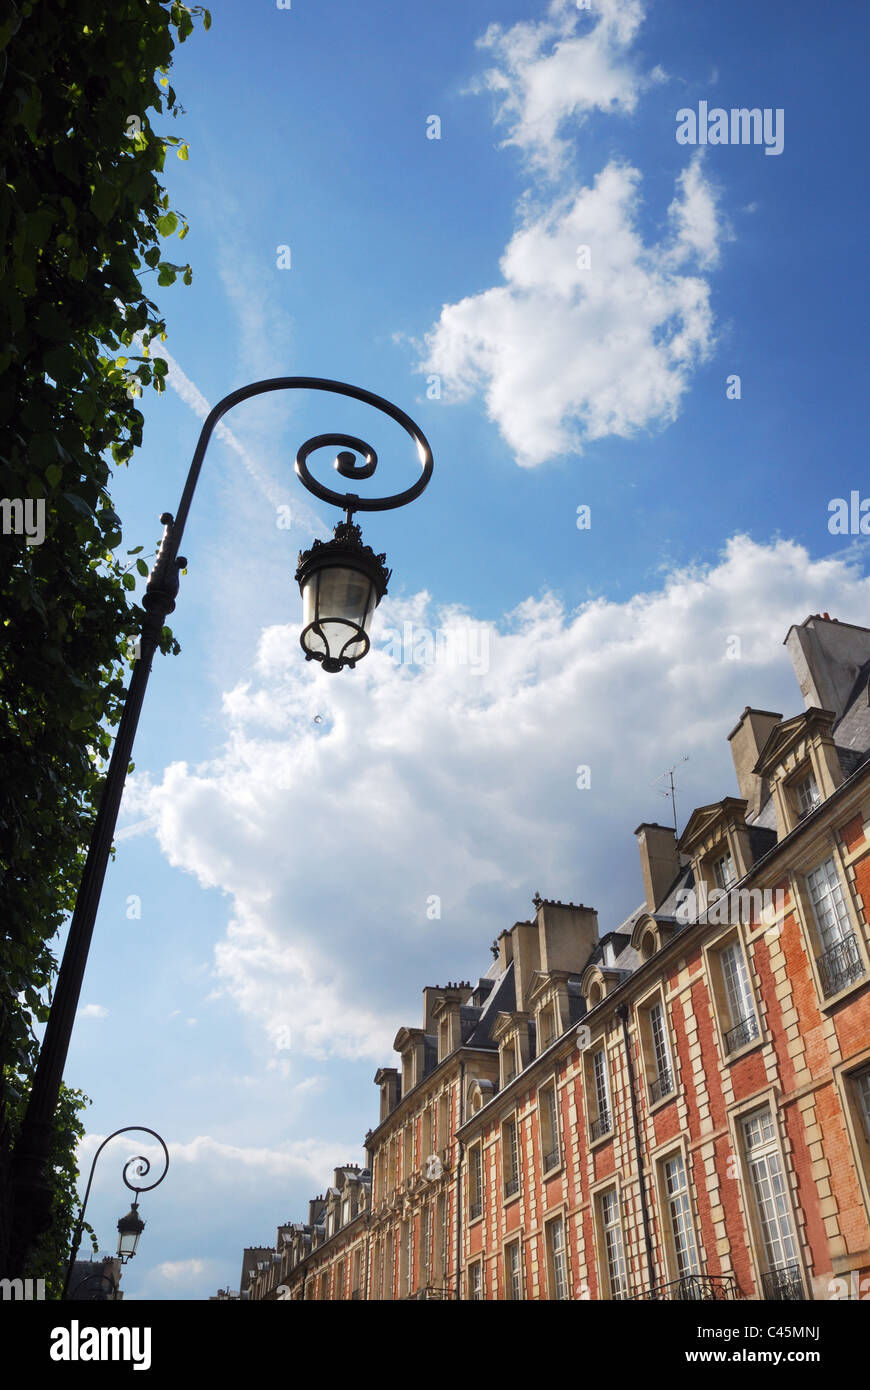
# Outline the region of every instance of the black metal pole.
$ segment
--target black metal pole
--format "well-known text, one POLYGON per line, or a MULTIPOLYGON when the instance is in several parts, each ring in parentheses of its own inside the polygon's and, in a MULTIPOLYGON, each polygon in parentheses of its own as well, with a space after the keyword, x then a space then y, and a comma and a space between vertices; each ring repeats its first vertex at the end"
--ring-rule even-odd
POLYGON ((433 470, 431 447, 413 420, 392 403, 360 387, 313 377, 280 377, 256 382, 228 394, 212 409, 203 424, 184 487, 175 521, 167 512, 160 518, 166 528, 143 601, 146 611, 137 659, 122 713, 87 857, 21 1132, 12 1157, 11 1187, 13 1203, 10 1248, 11 1275, 20 1278, 35 1239, 50 1227, 52 1194, 46 1175, 53 1121, 126 775, 153 658, 167 617, 174 609, 179 586, 178 572, 187 562, 177 554, 209 440, 223 414, 246 399, 276 390, 313 389, 348 396, 385 412, 411 436, 416 445, 422 473, 412 487, 389 498, 359 498, 354 494, 339 494, 317 482, 307 470, 307 455, 326 443, 340 443, 367 454, 367 462, 354 466, 352 454, 339 454, 336 466, 343 477, 367 478, 375 472, 378 456, 362 440, 346 435, 321 435, 307 441, 297 453, 295 469, 304 486, 316 496, 346 510, 388 510, 414 500, 427 486, 433 470))

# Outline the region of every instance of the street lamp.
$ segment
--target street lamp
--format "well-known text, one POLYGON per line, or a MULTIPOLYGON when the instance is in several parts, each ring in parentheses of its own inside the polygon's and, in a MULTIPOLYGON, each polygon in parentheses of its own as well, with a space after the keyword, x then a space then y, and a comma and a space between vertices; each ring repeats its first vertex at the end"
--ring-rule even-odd
POLYGON ((211 410, 202 427, 176 514, 163 513, 164 533, 142 602, 145 610, 137 658, 117 732, 24 1119, 12 1162, 12 1220, 10 1262, 14 1277, 23 1271, 32 1242, 51 1225, 51 1190, 45 1178, 53 1120, 126 775, 151 666, 167 616, 174 610, 179 588, 179 573, 187 563, 178 551, 207 447, 216 426, 228 411, 245 400, 273 391, 309 389, 347 396, 383 412, 399 424, 414 442, 421 471, 415 483, 403 492, 384 498, 363 498, 352 492, 338 493, 312 477, 306 460, 317 448, 339 446, 335 467, 342 477, 355 481, 372 477, 378 465, 377 453, 361 438, 337 433, 315 436, 304 443, 295 457, 295 471, 308 492, 346 512, 332 539, 300 553, 297 577, 303 597, 304 627, 300 638, 307 659, 317 660, 330 673, 353 667, 369 650, 371 614, 386 591, 389 575, 384 558, 363 544, 360 528, 352 522, 355 512, 389 510, 403 506, 423 493, 432 475, 433 459, 428 441, 414 421, 394 404, 360 387, 313 377, 280 377, 257 382, 228 394, 211 410))
POLYGON ((141 1155, 129 1159, 124 1166, 121 1177, 126 1187, 135 1194, 129 1213, 118 1220, 119 1236, 117 1254, 122 1263, 126 1263, 135 1255, 139 1239, 145 1225, 138 1212, 138 1197, 142 1191, 150 1191, 160 1185, 166 1176, 169 1166, 169 1153, 164 1140, 150 1128, 138 1126, 128 1126, 115 1131, 100 1144, 93 1158, 85 1194, 74 1233, 63 1293, 66 1299, 81 1241, 85 1215, 97 1161, 106 1145, 120 1135, 131 1131, 148 1134, 157 1140, 163 1149, 164 1167, 158 1178, 152 1183, 131 1182, 128 1178, 128 1169, 135 1165, 134 1172, 136 1179, 149 1175, 151 1166, 149 1158, 141 1155))

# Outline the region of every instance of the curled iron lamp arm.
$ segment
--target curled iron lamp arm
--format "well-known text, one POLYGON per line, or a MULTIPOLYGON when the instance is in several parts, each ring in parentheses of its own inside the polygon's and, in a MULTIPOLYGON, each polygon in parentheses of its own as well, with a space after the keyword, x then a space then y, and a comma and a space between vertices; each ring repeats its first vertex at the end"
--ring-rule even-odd
POLYGON ((207 447, 216 426, 230 409, 248 399, 278 390, 312 389, 350 397, 379 410, 397 422, 414 440, 422 472, 416 482, 403 492, 387 498, 360 498, 355 493, 339 494, 316 481, 308 471, 307 457, 315 448, 336 443, 347 446, 334 461, 338 473, 352 480, 373 476, 378 456, 364 441, 348 435, 321 435, 308 440, 298 451, 295 464, 297 474, 308 492, 345 510, 348 525, 355 511, 393 509, 413 500, 426 488, 433 472, 433 454, 426 438, 412 419, 392 403, 360 387, 314 377, 287 376, 262 380, 231 392, 214 406, 203 423, 175 518, 169 512, 160 516, 165 530, 143 599, 145 613, 139 649, 112 751, 25 1115, 12 1159, 12 1210, 10 1260, 13 1276, 22 1272, 34 1240, 51 1225, 52 1195, 45 1176, 52 1135, 52 1125, 123 790, 151 666, 167 616, 174 610, 179 587, 179 572, 186 564, 179 548, 207 447), (364 453, 364 463, 355 464, 353 450, 364 453))
POLYGON ((122 1134, 130 1132, 145 1133, 156 1139, 163 1149, 164 1161, 163 1171, 155 1181, 149 1184, 133 1184, 128 1180, 127 1171, 132 1164, 140 1164, 136 1177, 146 1177, 150 1171, 150 1160, 143 1155, 134 1156, 125 1163, 122 1173, 123 1183, 138 1197, 140 1192, 153 1190, 165 1179, 169 1168, 169 1152, 164 1140, 157 1132, 147 1127, 137 1126, 128 1126, 115 1131, 102 1142, 96 1151, 92 1162, 84 1197, 75 1229, 62 1297, 66 1299, 69 1286, 81 1242, 86 1210, 97 1162, 101 1153, 108 1143, 122 1134))

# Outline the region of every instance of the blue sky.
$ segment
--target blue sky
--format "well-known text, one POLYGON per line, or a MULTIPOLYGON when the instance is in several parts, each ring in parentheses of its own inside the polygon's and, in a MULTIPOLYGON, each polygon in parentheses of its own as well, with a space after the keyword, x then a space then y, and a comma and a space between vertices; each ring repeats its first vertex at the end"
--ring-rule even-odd
MULTIPOLYGON (((206 402, 256 378, 295 373, 350 381, 390 398, 417 419, 433 445, 436 472, 425 496, 405 510, 363 517, 364 533, 395 571, 367 659, 354 671, 328 677, 301 657, 295 553, 338 519, 296 481, 291 463, 303 439, 340 428, 372 441, 381 456, 376 492, 408 487, 417 465, 401 431, 359 406, 299 393, 239 407, 210 448, 183 545, 190 562, 173 622, 183 653, 155 662, 66 1074, 93 1098, 83 1159, 111 1129, 138 1122, 160 1131, 173 1153, 168 1180, 141 1204, 148 1226, 124 1281, 127 1297, 200 1298, 238 1280, 242 1246, 272 1242, 278 1222, 301 1218, 337 1163, 360 1159, 363 1133, 376 1122, 374 1075, 401 1024, 418 1025, 422 986, 483 973, 497 932, 530 914, 533 892, 597 906, 602 932, 614 928, 643 896, 633 827, 670 814, 655 778, 680 758, 678 815, 735 790, 726 736, 746 703, 793 713, 801 701, 781 644, 789 625, 816 611, 866 622, 865 539, 830 534, 828 502, 863 486, 867 190, 862 129, 866 16, 863 5, 689 6, 657 0, 604 0, 584 12, 571 3, 313 4, 214 2, 212 29, 179 48, 172 78, 187 114, 155 125, 190 142, 190 161, 167 160, 167 186, 191 233, 166 256, 193 263, 193 286, 150 290, 167 317, 171 390, 144 400, 145 444, 113 487, 126 547, 157 542, 159 512, 176 507, 206 402), (678 144, 676 113, 699 106, 782 111, 783 147, 678 144), (396 659, 398 631, 453 645, 435 661, 396 659)), ((120 1167, 137 1146, 122 1138, 103 1155, 89 1211, 106 1248, 123 1209, 120 1167)))

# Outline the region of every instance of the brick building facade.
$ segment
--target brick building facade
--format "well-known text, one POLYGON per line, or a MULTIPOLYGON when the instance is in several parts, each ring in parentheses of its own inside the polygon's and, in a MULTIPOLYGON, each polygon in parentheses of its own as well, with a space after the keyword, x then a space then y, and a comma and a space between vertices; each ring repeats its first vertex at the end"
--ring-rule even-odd
POLYGON ((729 736, 739 794, 694 810, 682 834, 652 823, 637 828, 645 900, 627 920, 601 936, 594 909, 535 898, 533 917, 501 932, 490 967, 478 981, 424 989, 421 1027, 401 1029, 394 1043, 401 1065, 379 1070, 380 1122, 366 1137, 366 1168, 337 1170, 328 1196, 312 1201, 307 1224, 279 1228, 276 1247, 243 1272, 242 1298, 670 1299, 801 1299, 870 1295, 870 632, 816 614, 786 637, 806 709, 793 717, 747 707, 729 736))

